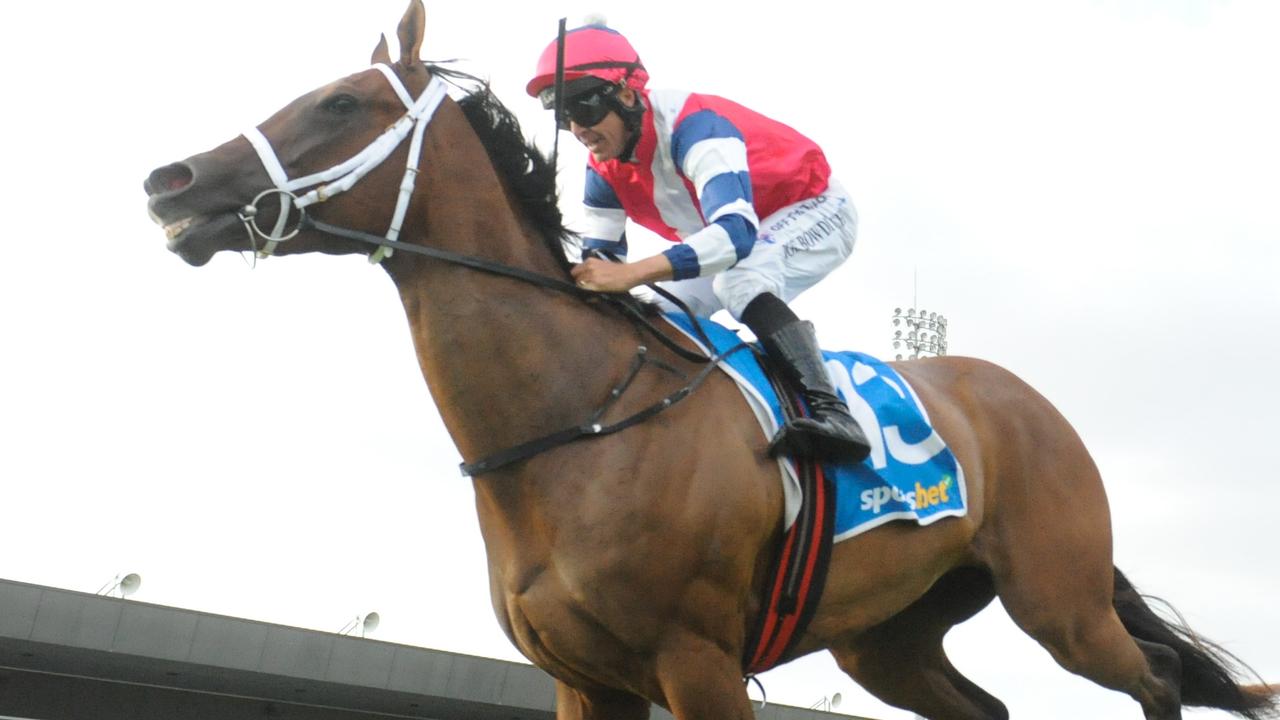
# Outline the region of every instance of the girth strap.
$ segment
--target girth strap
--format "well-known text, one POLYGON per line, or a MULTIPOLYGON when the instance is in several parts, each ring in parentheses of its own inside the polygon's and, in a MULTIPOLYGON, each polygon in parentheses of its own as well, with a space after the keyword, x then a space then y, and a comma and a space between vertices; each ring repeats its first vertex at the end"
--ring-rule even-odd
MULTIPOLYGON (((823 465, 808 458, 793 458, 803 494, 798 515, 777 549, 767 585, 764 605, 747 640, 742 661, 746 677, 750 678, 789 659, 818 606, 825 584, 832 549, 836 493, 823 465)), ((797 393, 783 384, 776 373, 769 368, 766 356, 761 364, 774 387, 787 421, 798 414, 807 414, 797 393)))

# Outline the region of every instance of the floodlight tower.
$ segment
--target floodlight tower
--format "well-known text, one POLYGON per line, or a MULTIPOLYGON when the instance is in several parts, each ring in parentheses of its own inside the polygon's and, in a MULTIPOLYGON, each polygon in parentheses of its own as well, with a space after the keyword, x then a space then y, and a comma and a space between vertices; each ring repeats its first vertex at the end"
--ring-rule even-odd
POLYGON ((894 359, 899 360, 933 356, 945 356, 947 352, 947 338, 948 320, 941 314, 923 309, 909 308, 904 312, 902 308, 895 308, 892 321, 895 328, 893 338, 893 349, 905 351, 897 353, 894 359))

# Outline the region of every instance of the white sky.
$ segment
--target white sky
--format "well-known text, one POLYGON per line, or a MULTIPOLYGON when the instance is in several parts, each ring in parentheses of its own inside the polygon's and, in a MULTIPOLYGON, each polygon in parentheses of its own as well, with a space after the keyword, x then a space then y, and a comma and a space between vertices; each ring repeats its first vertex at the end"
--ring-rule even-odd
MULTIPOLYGON (((911 305, 916 272, 919 304, 951 318, 950 349, 1006 365, 1054 401, 1089 444, 1109 484, 1119 565, 1144 590, 1170 599, 1197 629, 1280 681, 1275 518, 1280 496, 1268 458, 1274 456, 1280 351, 1280 132, 1280 5, 1268 0, 903 2, 789 3, 768 14, 728 3, 428 3, 427 58, 464 57, 547 144, 550 121, 522 88, 558 17, 600 10, 638 46, 656 85, 720 93, 786 121, 820 142, 861 210, 861 241, 850 263, 794 305, 817 323, 826 345, 890 356, 891 309, 911 305)), ((9 250, 0 264, 0 577, 94 592, 117 572, 144 576, 137 599, 326 630, 373 609, 383 616, 377 639, 518 660, 493 618, 470 489, 420 376, 392 283, 360 258, 299 257, 267 261, 251 272, 235 254, 194 270, 169 253, 145 211, 141 181, 152 168, 213 147, 305 91, 363 67, 380 31, 393 35, 403 0, 71 3, 13 5, 0 24, 0 53, 6 73, 0 188, 9 250)), ((995 606, 947 638, 954 664, 1024 718, 1139 717, 1137 704, 1063 672, 995 606)), ((841 691, 844 713, 909 719, 859 690, 822 654, 765 675, 770 700, 804 706, 841 691)), ((574 208, 584 154, 564 136, 565 209, 574 208)))

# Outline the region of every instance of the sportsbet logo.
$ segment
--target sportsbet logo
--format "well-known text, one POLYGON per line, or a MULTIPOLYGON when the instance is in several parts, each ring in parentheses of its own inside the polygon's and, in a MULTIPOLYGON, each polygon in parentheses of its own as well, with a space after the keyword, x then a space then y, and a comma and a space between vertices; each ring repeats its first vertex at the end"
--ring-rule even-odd
POLYGON ((937 484, 926 487, 917 482, 914 491, 903 493, 896 487, 882 486, 863 491, 860 496, 862 510, 870 510, 877 515, 883 506, 891 501, 907 504, 911 510, 922 510, 935 505, 950 503, 954 479, 949 475, 945 475, 937 484))

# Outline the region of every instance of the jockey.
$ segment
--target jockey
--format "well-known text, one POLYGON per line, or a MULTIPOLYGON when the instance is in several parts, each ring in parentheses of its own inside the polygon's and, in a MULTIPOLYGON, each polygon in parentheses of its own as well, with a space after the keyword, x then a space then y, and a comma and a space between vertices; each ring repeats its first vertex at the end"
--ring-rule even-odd
MULTIPOLYGON (((857 217, 852 201, 833 178, 821 148, 791 128, 718 96, 645 88, 649 77, 635 50, 621 34, 602 25, 586 25, 565 35, 563 79, 564 100, 558 126, 571 132, 589 151, 585 196, 584 261, 573 268, 573 277, 581 287, 602 292, 624 292, 644 283, 659 282, 703 317, 723 308, 751 330, 786 377, 800 387, 813 416, 788 423, 770 443, 770 454, 800 454, 831 461, 858 462, 870 452, 867 439, 828 378, 812 323, 800 320, 786 303, 823 278, 847 258, 855 242, 857 217), (602 250, 626 257, 625 222, 628 218, 676 244, 662 253, 633 263, 613 263, 592 255, 602 250)), ((535 76, 525 88, 548 109, 554 109, 558 41, 552 41, 539 58, 535 76)))

